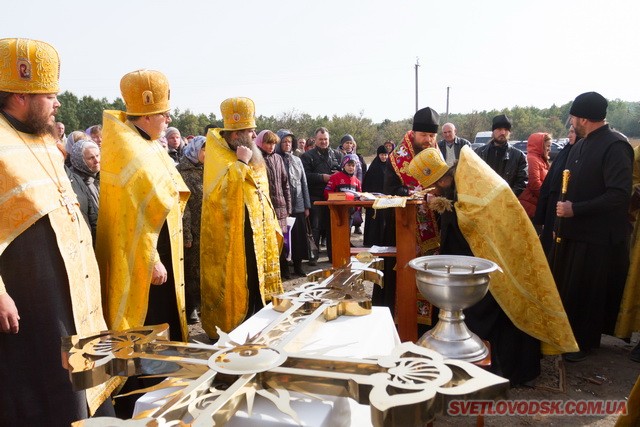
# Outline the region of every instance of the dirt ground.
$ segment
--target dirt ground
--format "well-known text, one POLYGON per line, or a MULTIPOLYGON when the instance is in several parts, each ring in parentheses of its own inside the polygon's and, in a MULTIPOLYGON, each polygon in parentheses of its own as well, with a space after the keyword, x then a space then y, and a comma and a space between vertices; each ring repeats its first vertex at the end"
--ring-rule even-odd
MULTIPOLYGON (((626 400, 635 382, 640 375, 640 363, 631 361, 628 357, 630 351, 640 339, 640 333, 635 333, 630 343, 611 336, 603 335, 600 348, 593 351, 585 361, 576 363, 564 362, 560 356, 545 356, 542 361, 542 371, 533 388, 527 387, 512 388, 509 392, 508 400, 541 400, 580 401, 584 400, 595 401, 626 400)), ((485 426, 523 426, 538 425, 561 426, 613 426, 618 416, 614 415, 590 416, 552 416, 535 415, 531 416, 486 416, 484 420, 485 426)), ((476 417, 458 417, 439 415, 436 419, 434 426, 477 426, 476 417)), ((190 337, 201 342, 210 342, 199 325, 190 325, 190 337)), ((317 267, 304 266, 305 270, 330 267, 323 247, 317 267)), ((305 281, 303 277, 285 282, 285 288, 289 289, 305 281)), ((361 235, 353 235, 352 242, 355 246, 361 246, 361 235)))

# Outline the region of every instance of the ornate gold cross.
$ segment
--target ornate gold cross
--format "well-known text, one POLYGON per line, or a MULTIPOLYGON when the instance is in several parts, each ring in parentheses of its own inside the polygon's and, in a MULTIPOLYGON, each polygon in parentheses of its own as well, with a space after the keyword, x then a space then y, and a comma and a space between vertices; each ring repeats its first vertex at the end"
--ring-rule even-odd
MULTIPOLYGON (((431 421, 437 412, 442 411, 451 399, 469 398, 488 399, 504 397, 509 384, 507 380, 489 373, 470 363, 445 359, 437 353, 409 342, 398 345, 389 355, 373 359, 356 359, 316 356, 292 351, 291 341, 322 316, 326 321, 341 315, 363 315, 371 312, 371 303, 363 289, 363 280, 380 281, 381 273, 369 268, 356 268, 350 265, 342 269, 321 271, 311 273, 309 283, 274 299, 274 308, 282 313, 262 331, 240 343, 232 341, 225 333, 219 331, 221 339, 215 344, 169 342, 167 325, 143 327, 120 332, 109 331, 85 338, 70 336, 62 343, 74 388, 83 389, 102 383, 114 375, 126 376, 152 374, 169 378, 162 387, 180 387, 179 391, 169 394, 165 405, 136 415, 137 425, 150 426, 190 425, 195 426, 222 425, 230 419, 245 399, 250 410, 256 393, 271 400, 281 411, 299 422, 297 415, 290 406, 289 391, 348 396, 360 403, 371 405, 371 421, 376 426, 416 426, 431 421)), ((131 421, 101 418, 78 421, 75 426, 127 426, 131 421)))
POLYGON ((60 204, 67 209, 68 214, 71 216, 71 220, 75 222, 75 212, 73 209, 74 202, 72 200, 66 193, 65 189, 61 188, 60 190, 59 188, 60 196, 60 204))

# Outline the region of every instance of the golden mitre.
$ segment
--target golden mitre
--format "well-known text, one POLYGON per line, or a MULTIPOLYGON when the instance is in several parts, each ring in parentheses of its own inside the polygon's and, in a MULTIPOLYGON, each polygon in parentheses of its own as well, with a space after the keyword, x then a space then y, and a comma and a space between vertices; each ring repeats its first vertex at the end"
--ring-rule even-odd
POLYGON ((223 130, 227 131, 231 131, 256 128, 255 115, 255 107, 254 103, 251 99, 244 97, 239 97, 235 98, 230 98, 225 100, 221 103, 220 107, 224 122, 224 126, 223 130))
POLYGON ((133 116, 142 116, 162 113, 170 110, 170 92, 169 83, 167 77, 159 71, 142 69, 128 73, 122 77, 120 84, 120 88, 126 107, 126 114, 133 116))
POLYGON ((58 52, 50 45, 41 41, 17 38, 6 38, 0 40, 0 91, 15 93, 27 93, 32 94, 55 93, 59 92, 59 84, 60 64, 58 52))
POLYGON ((433 148, 428 148, 423 150, 413 158, 408 167, 408 173, 416 179, 417 179, 421 186, 425 188, 429 187, 441 178, 449 169, 439 149, 433 148))

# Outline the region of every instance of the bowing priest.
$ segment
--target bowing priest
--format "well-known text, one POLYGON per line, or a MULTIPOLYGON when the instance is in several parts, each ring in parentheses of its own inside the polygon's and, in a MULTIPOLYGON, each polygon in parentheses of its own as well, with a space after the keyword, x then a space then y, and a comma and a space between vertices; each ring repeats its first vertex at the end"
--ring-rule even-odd
POLYGON ((98 410, 100 415, 112 415, 114 410, 109 401, 99 407, 117 384, 117 379, 85 391, 75 392, 61 358, 61 339, 74 334, 87 335, 106 329, 101 304, 99 272, 92 246, 91 233, 80 212, 78 203, 63 165, 63 159, 56 145, 55 116, 60 105, 58 101, 59 57, 57 51, 47 43, 26 39, 7 38, 0 41, 0 132, 0 426, 69 426, 71 422, 88 417, 98 410))
POLYGON ((201 314, 202 326, 209 337, 218 337, 216 326, 225 332, 229 332, 262 307, 272 296, 283 292, 279 263, 282 234, 269 195, 269 189, 265 162, 255 142, 256 137, 255 108, 252 99, 239 97, 223 101, 220 108, 224 121, 224 128, 209 129, 206 142, 207 154, 205 158, 201 228, 201 314))
POLYGON ((509 379, 512 385, 529 384, 540 374, 540 354, 555 354, 576 351, 577 344, 536 232, 518 200, 506 182, 469 147, 462 147, 458 165, 450 169, 438 149, 428 148, 417 155, 409 165, 407 172, 417 179, 424 188, 433 187, 440 200, 432 200, 432 194, 426 196, 430 207, 440 212, 441 238, 440 254, 475 256, 493 261, 501 267, 502 271, 492 274, 489 291, 479 303, 465 310, 465 324, 481 338, 490 342, 491 372, 509 379))
POLYGON ((166 151, 158 141, 170 122, 169 83, 165 75, 154 70, 137 70, 127 74, 121 79, 120 87, 127 111, 104 111, 103 118, 102 161, 101 178, 101 200, 97 229, 96 252, 101 272, 106 320, 111 329, 120 330, 147 325, 169 323, 171 340, 188 341, 185 310, 182 223, 181 218, 190 192, 166 151))

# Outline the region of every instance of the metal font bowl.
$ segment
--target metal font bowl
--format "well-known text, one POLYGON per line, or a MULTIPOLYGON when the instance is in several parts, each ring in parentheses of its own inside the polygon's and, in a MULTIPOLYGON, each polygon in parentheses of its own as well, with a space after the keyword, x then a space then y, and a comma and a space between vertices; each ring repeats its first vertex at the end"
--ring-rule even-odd
POLYGON ((418 257, 408 263, 416 272, 416 283, 421 294, 434 305, 440 308, 438 323, 418 340, 417 344, 436 351, 447 358, 463 360, 470 362, 479 361, 489 357, 489 350, 479 337, 468 329, 464 322, 463 309, 471 306, 481 300, 487 292, 489 283, 489 274, 499 269, 498 265, 486 259, 464 256, 444 255, 418 257))
POLYGON ((452 255, 434 255, 415 258, 409 262, 409 266, 416 270, 416 283, 421 294, 430 302, 441 309, 450 310, 460 310, 471 306, 483 298, 488 289, 490 273, 499 269, 498 265, 491 261, 475 257, 452 255))

